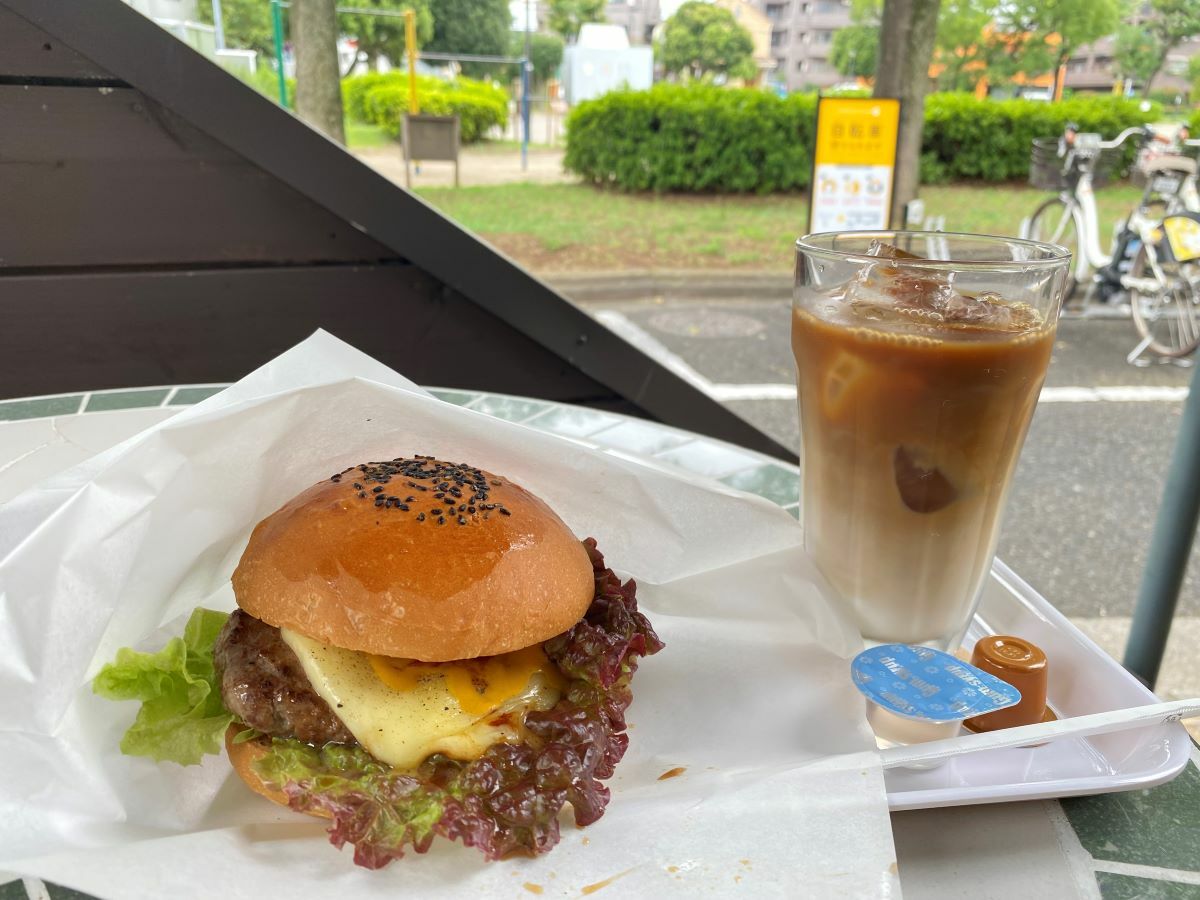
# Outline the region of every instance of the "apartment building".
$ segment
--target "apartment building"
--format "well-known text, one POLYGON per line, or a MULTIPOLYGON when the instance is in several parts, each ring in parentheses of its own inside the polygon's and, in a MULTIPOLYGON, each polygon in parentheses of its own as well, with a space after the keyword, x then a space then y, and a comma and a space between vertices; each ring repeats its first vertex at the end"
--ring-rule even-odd
MULTIPOLYGON (((1108 92, 1112 90, 1116 77, 1114 71, 1115 38, 1110 36, 1082 48, 1068 60, 1064 85, 1068 88, 1079 91, 1108 92)), ((1152 86, 1152 90, 1174 92, 1186 96, 1191 88, 1187 75, 1189 59, 1200 54, 1200 35, 1182 43, 1169 54, 1163 68, 1155 78, 1152 86)))
POLYGON ((790 90, 828 87, 845 80, 829 62, 834 32, 850 24, 850 4, 844 0, 753 0, 755 6, 761 8, 773 25, 771 40, 773 54, 777 62, 773 80, 790 90))
MULTIPOLYGON (((720 4, 736 12, 740 6, 748 6, 763 13, 770 23, 769 58, 762 58, 762 51, 756 46, 756 61, 767 79, 790 90, 826 87, 847 80, 838 74, 828 60, 835 30, 850 24, 849 0, 732 0, 720 4)), ((626 27, 632 45, 650 43, 655 27, 678 8, 682 0, 617 0, 606 5, 606 21, 626 27)))
POLYGON ((653 30, 662 20, 663 16, 659 0, 619 0, 606 4, 605 19, 607 23, 619 25, 626 29, 631 46, 646 45, 651 43, 653 30))

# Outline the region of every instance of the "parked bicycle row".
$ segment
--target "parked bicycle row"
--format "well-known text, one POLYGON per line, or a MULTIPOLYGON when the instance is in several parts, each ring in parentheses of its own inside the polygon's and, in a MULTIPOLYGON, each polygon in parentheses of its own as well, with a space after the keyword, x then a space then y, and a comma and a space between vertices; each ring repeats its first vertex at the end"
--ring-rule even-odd
POLYGON ((1034 140, 1030 180, 1037 187, 1056 191, 1058 195, 1043 202, 1023 224, 1023 236, 1065 246, 1075 253, 1072 275, 1082 304, 1108 303, 1127 295, 1131 314, 1141 342, 1130 355, 1131 362, 1147 349, 1165 358, 1182 358, 1194 352, 1200 343, 1200 192, 1197 187, 1197 161, 1191 156, 1200 145, 1182 126, 1168 132, 1148 126, 1128 129, 1107 142, 1098 134, 1080 132, 1070 124, 1059 138, 1034 140), (1105 181, 1122 158, 1118 151, 1130 140, 1138 141, 1138 154, 1130 176, 1145 189, 1136 206, 1115 227, 1109 252, 1103 251, 1093 188, 1105 181))

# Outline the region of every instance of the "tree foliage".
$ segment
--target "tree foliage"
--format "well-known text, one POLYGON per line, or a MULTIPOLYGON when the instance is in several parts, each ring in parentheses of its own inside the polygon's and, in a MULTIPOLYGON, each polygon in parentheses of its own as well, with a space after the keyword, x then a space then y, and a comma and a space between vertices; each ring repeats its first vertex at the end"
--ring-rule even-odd
MULTIPOLYGON (((1007 22, 1009 33, 1019 37, 1029 36, 1030 40, 1022 40, 1022 71, 1032 75, 1052 71, 1057 75, 1058 70, 1079 47, 1115 31, 1120 21, 1122 10, 1120 0, 1010 0, 1000 6, 1002 20, 1007 22)), ((1196 0, 1180 0, 1193 4, 1196 0)))
MULTIPOLYGON (((980 72, 998 53, 985 38, 985 31, 997 14, 998 0, 942 0, 939 11, 936 44, 938 59, 944 66, 938 85, 944 90, 971 90, 980 72)), ((851 26, 835 32, 829 60, 841 74, 853 77, 872 77, 877 67, 878 32, 882 7, 882 0, 851 0, 851 26)))
POLYGON ((665 23, 659 50, 660 59, 666 71, 698 79, 722 76, 733 78, 753 78, 757 71, 753 58, 753 39, 748 30, 738 23, 728 10, 697 0, 688 0, 665 23))
POLYGON ((1123 25, 1117 32, 1114 50, 1114 73, 1117 77, 1131 79, 1138 84, 1147 84, 1159 67, 1162 56, 1160 44, 1156 36, 1145 28, 1137 25, 1123 25))
MULTIPOLYGON (((477 56, 504 56, 509 54, 509 33, 512 23, 508 0, 428 0, 433 16, 433 36, 424 48, 440 53, 459 53, 477 56)), ((462 72, 473 78, 496 77, 503 73, 503 65, 496 62, 462 62, 462 72)))
POLYGON ((875 76, 879 38, 879 30, 877 25, 856 24, 844 27, 835 32, 830 51, 829 61, 840 74, 850 77, 869 78, 875 76))
MULTIPOLYGON (((512 20, 507 0, 430 0, 434 21, 433 36, 427 45, 428 49, 445 53, 458 53, 476 55, 503 56, 508 54, 512 20)), ((498 67, 494 64, 466 62, 462 66, 463 73, 475 77, 498 73, 498 67)))
MULTIPOLYGON (((273 57, 274 51, 274 36, 270 2, 266 0, 221 0, 222 19, 227 45, 254 50, 265 58, 273 57)), ((404 19, 397 16, 358 15, 342 13, 337 17, 340 34, 356 39, 359 47, 373 62, 380 54, 398 62, 402 59, 404 48, 404 19)), ((354 7, 399 12, 410 8, 415 10, 418 46, 423 45, 433 35, 433 19, 428 0, 355 0, 354 7)), ((202 2, 197 5, 200 16, 204 22, 212 24, 212 3, 202 2)), ((284 41, 290 41, 293 37, 289 32, 288 10, 284 8, 284 41)))
MULTIPOLYGON (((274 53, 274 36, 270 4, 267 0, 221 0, 223 28, 227 44, 231 47, 254 50, 264 57, 271 57, 274 53)), ((197 7, 200 18, 204 23, 213 24, 212 3, 200 2, 197 7)), ((284 10, 285 18, 288 10, 284 10)))
POLYGON ((1152 81, 1165 64, 1168 54, 1185 40, 1200 33, 1200 3, 1195 0, 1151 0, 1152 15, 1143 25, 1157 41, 1159 48, 1157 63, 1146 78, 1144 86, 1144 94, 1148 94, 1152 81))
POLYGON ((577 38, 583 24, 605 21, 605 0, 549 0, 548 25, 550 29, 563 37, 566 42, 573 43, 577 38))
MULTIPOLYGON (((343 34, 356 39, 359 50, 365 53, 372 64, 379 56, 386 56, 397 64, 403 59, 405 48, 405 19, 399 16, 384 16, 341 13, 339 17, 339 26, 343 34)), ((356 8, 377 9, 386 12, 400 12, 407 9, 414 9, 418 46, 424 46, 433 35, 434 20, 428 0, 355 0, 351 5, 356 8)))
POLYGON ((996 14, 996 0, 942 0, 935 43, 939 60, 944 67, 938 79, 940 88, 944 90, 971 90, 983 71, 988 70, 997 49, 986 33, 996 14))
MULTIPOLYGON (((564 51, 564 42, 558 35, 535 33, 530 36, 530 57, 533 67, 533 77, 535 81, 543 82, 555 76, 562 62, 564 51)), ((523 32, 514 32, 511 37, 509 56, 522 57, 525 51, 523 32)), ((520 77, 519 67, 514 64, 506 69, 507 79, 514 80, 520 77)))

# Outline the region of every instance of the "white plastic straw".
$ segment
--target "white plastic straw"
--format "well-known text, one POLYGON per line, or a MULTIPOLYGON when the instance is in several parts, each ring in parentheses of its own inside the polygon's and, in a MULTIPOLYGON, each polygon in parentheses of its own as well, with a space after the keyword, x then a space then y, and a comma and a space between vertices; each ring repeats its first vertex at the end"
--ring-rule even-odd
POLYGON ((882 750, 880 756, 885 769, 933 762, 971 753, 1037 744, 1065 737, 1082 737, 1109 733, 1141 727, 1150 727, 1175 723, 1183 719, 1200 715, 1200 698, 1196 698, 1115 710, 977 734, 966 734, 962 736, 882 750))

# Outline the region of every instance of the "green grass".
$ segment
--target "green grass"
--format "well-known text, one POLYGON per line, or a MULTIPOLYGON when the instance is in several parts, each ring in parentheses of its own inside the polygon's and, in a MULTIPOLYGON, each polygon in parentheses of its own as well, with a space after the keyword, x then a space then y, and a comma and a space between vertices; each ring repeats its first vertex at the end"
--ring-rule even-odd
MULTIPOLYGON (((573 270, 718 268, 788 270, 793 266, 792 243, 806 228, 807 201, 803 196, 715 197, 632 195, 603 191, 580 185, 511 184, 459 189, 425 188, 418 193, 453 219, 490 240, 529 268, 539 271, 573 270)), ((928 216, 945 216, 945 230, 1017 235, 1021 220, 1050 194, 1022 185, 959 185, 922 188, 928 216)), ((1124 184, 1097 191, 1101 239, 1107 244, 1114 222, 1132 207, 1141 191, 1124 184)))
POLYGON ((352 150, 392 146, 396 145, 394 140, 377 125, 358 122, 346 117, 344 124, 347 147, 352 150))

